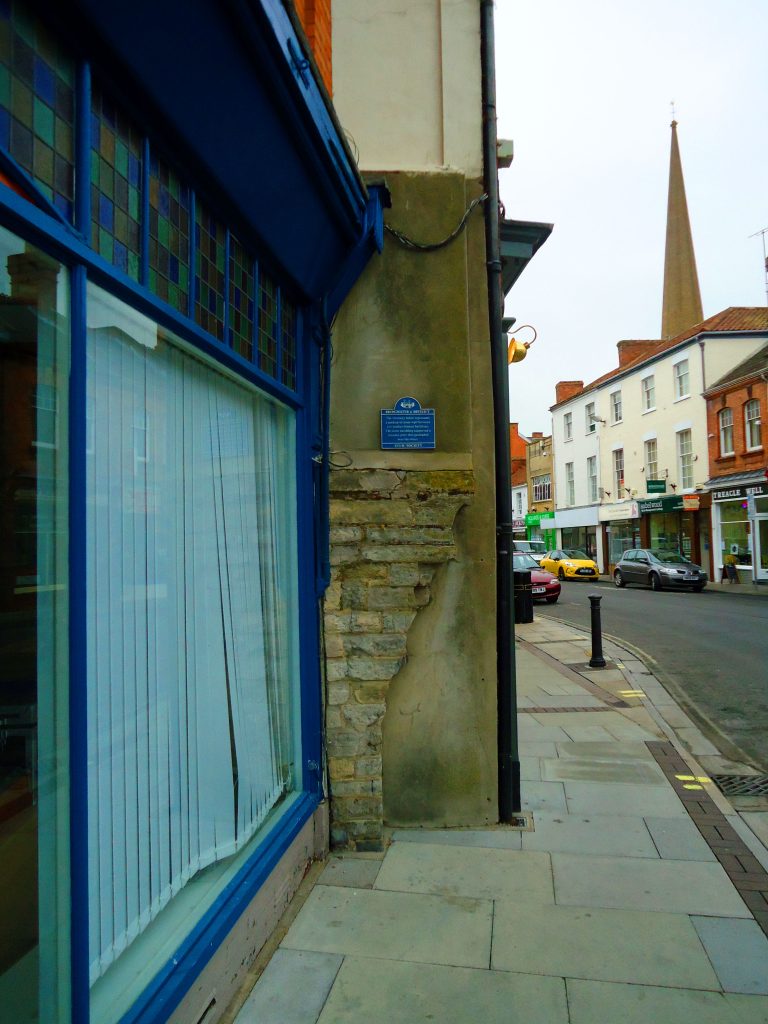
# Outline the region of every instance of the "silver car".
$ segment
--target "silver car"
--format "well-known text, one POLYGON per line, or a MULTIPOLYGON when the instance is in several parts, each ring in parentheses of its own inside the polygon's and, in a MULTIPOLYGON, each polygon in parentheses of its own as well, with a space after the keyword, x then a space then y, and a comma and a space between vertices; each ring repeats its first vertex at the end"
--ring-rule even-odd
POLYGON ((700 593, 707 584, 707 573, 700 567, 676 552, 662 549, 630 549, 625 551, 614 570, 613 576, 615 585, 620 588, 630 583, 645 584, 655 591, 668 588, 687 589, 700 593))

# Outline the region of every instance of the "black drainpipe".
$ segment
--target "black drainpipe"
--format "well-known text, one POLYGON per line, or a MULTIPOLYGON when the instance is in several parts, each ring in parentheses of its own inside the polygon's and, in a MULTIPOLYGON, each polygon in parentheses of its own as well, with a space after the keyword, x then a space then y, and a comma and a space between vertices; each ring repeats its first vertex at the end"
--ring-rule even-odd
POLYGON ((497 562, 497 674, 498 732, 499 821, 510 824, 521 808, 520 775, 517 723, 516 670, 514 652, 514 598, 511 477, 509 440, 509 390, 507 352, 502 325, 503 302, 497 153, 495 62, 493 0, 481 0, 481 54, 483 97, 483 157, 484 169, 486 253, 491 351, 493 404, 494 410, 497 562))

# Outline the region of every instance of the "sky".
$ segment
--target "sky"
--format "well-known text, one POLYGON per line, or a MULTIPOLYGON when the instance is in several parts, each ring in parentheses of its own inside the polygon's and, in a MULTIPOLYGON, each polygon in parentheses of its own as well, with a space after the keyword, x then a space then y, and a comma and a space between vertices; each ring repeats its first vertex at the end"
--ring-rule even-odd
MULTIPOLYGON (((549 430, 557 380, 592 380, 617 366, 616 342, 623 339, 657 338, 660 332, 672 99, 674 107, 705 318, 731 306, 767 305, 762 239, 748 236, 768 226, 768 0, 496 0, 498 135, 515 141, 513 166, 500 172, 501 198, 509 218, 554 223, 553 232, 523 273, 507 298, 505 314, 534 327, 539 335, 523 362, 510 366, 510 417, 524 433, 549 430)), ((521 329, 518 340, 530 341, 533 333, 521 329)))

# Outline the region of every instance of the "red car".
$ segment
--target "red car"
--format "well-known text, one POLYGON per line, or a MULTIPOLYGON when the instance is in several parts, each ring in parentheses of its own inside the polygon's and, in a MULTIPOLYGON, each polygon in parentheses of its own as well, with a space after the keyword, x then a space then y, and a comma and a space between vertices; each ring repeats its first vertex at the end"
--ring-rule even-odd
POLYGON ((561 587, 558 578, 551 573, 540 568, 539 564, 529 554, 522 552, 513 552, 513 567, 515 571, 530 570, 533 600, 544 600, 548 603, 556 603, 560 595, 561 587))

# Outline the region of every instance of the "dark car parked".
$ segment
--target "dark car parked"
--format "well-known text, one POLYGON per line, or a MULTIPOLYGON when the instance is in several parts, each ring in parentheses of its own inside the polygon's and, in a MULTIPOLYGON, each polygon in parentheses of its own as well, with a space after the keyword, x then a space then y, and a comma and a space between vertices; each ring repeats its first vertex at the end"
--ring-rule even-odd
POLYGON ((615 585, 620 588, 630 583, 649 585, 654 591, 666 588, 681 588, 701 592, 707 584, 707 574, 702 568, 676 552, 660 549, 631 549, 624 552, 613 573, 615 585))
POLYGON ((544 600, 548 603, 556 603, 561 591, 560 581, 552 574, 541 569, 536 559, 524 552, 514 551, 513 556, 513 567, 514 571, 527 570, 531 572, 532 600, 544 600))

